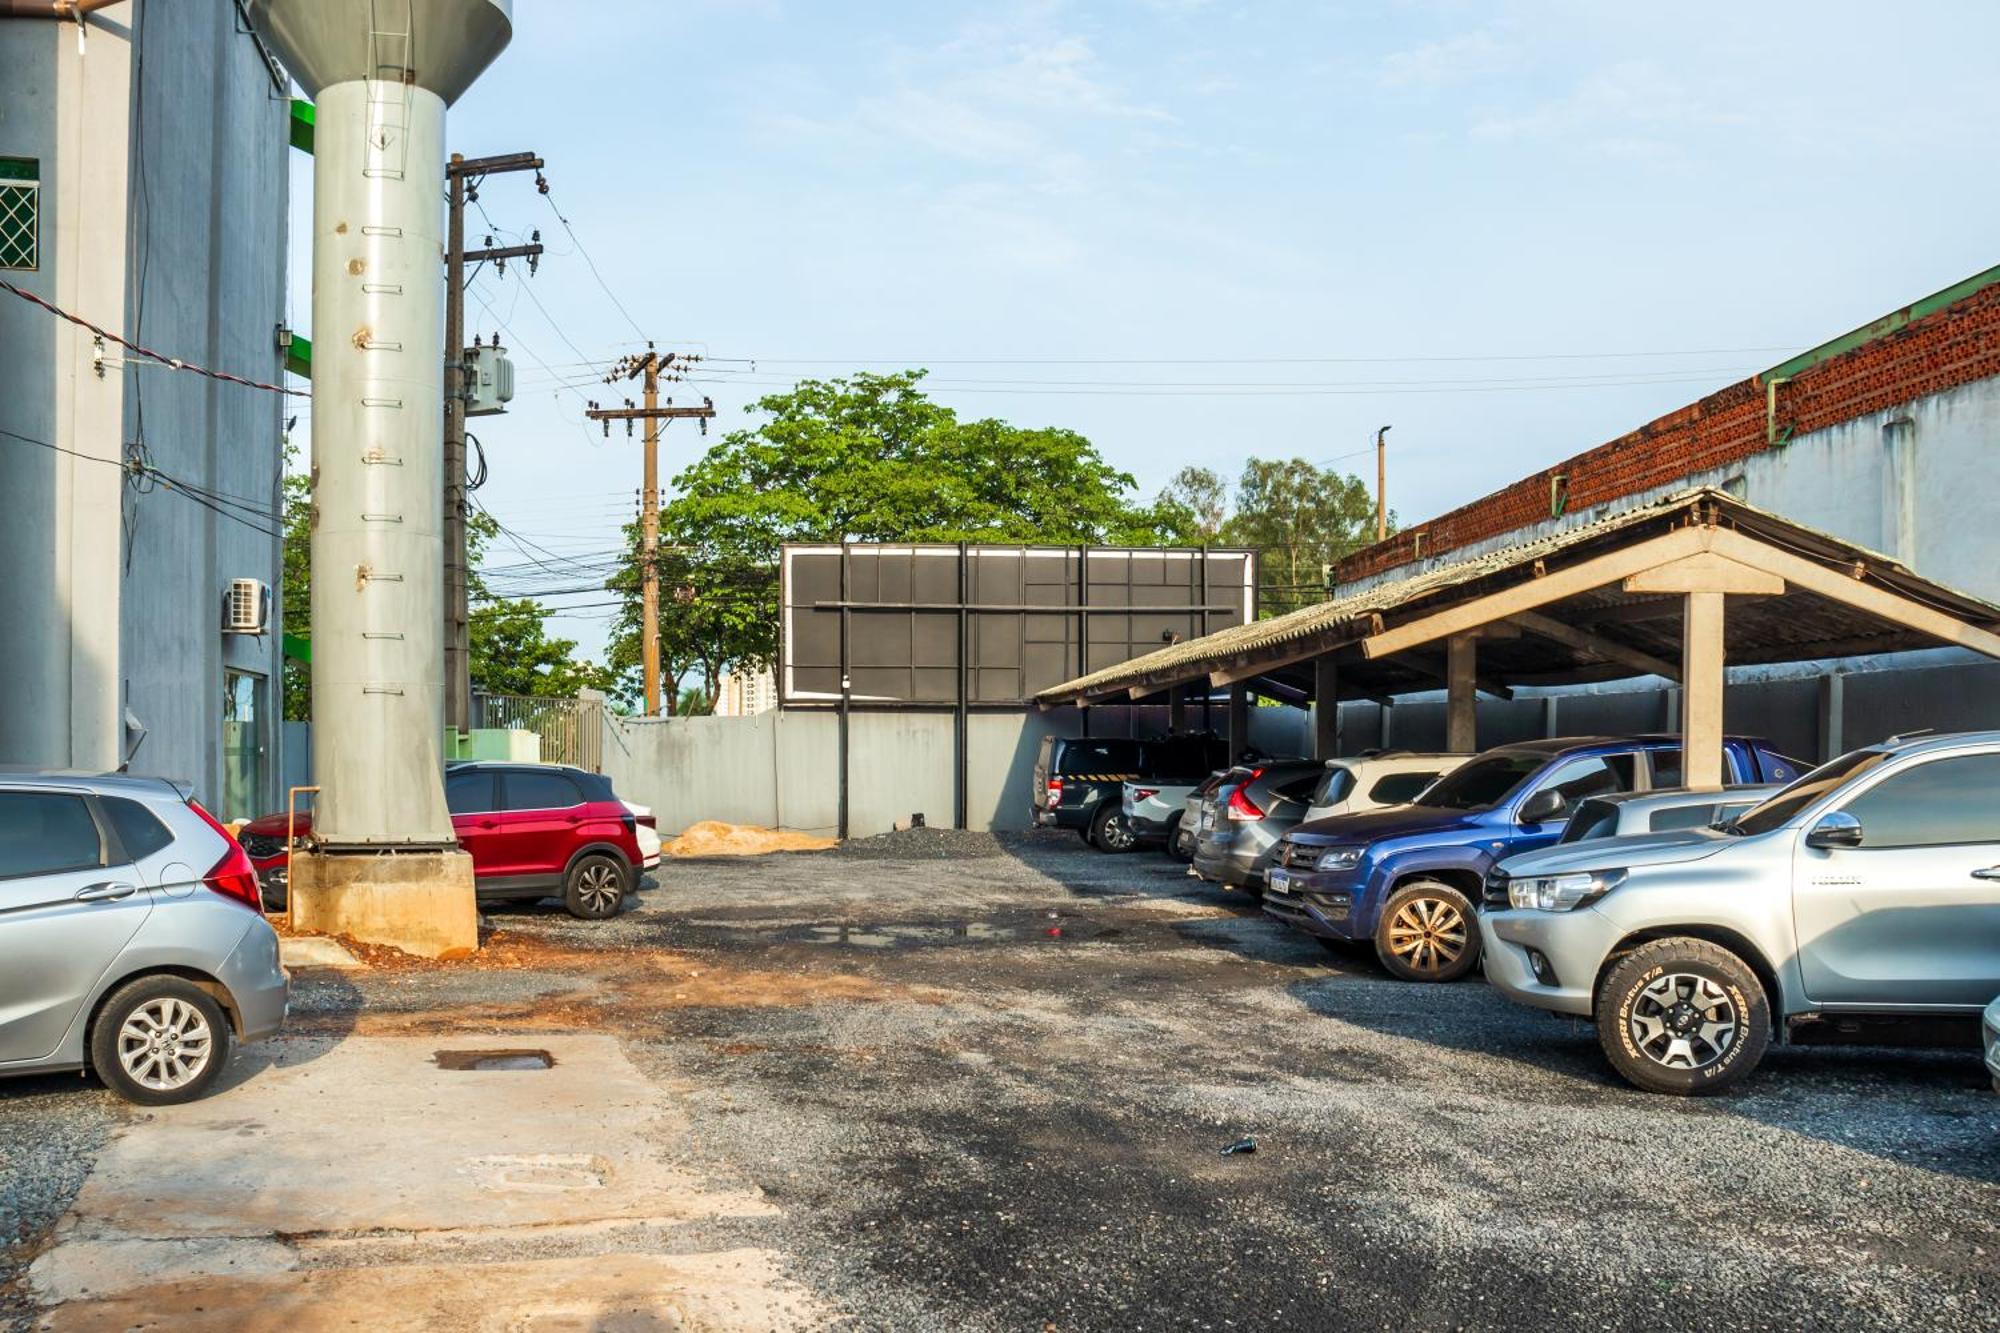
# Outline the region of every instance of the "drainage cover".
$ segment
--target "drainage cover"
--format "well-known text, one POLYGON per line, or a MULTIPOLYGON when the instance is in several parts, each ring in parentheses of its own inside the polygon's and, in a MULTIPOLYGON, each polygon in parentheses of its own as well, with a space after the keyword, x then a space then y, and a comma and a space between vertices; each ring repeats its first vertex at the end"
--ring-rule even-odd
POLYGON ((554 1067, 554 1057, 545 1049, 488 1049, 484 1050, 451 1050, 435 1052, 434 1059, 439 1069, 455 1071, 510 1071, 545 1070, 554 1067))

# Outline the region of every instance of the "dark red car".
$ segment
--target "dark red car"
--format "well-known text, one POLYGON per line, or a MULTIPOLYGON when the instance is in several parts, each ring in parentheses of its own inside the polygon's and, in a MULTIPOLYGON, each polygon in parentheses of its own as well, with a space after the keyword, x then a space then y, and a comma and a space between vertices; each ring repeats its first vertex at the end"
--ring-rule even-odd
MULTIPOLYGON (((465 762, 448 766, 445 778, 447 803, 459 843, 472 856, 478 900, 482 903, 561 897, 569 913, 593 920, 617 915, 625 895, 635 888, 642 872, 658 866, 661 846, 652 812, 617 798, 607 777, 574 767, 536 764, 465 762)), ((238 836, 258 873, 267 911, 283 908, 288 888, 287 814, 279 813, 250 821, 238 836)), ((302 839, 311 832, 310 812, 299 813, 295 830, 302 839)))

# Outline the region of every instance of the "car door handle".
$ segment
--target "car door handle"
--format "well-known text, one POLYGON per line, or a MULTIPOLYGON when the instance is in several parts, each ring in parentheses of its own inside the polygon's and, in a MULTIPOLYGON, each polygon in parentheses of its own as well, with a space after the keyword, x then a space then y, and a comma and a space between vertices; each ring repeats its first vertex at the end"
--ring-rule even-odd
POLYGON ((128 882, 106 881, 84 887, 74 895, 76 901, 92 902, 97 901, 113 901, 132 897, 137 891, 137 885, 128 882))
POLYGON ((1977 869, 1970 872, 1972 878, 1988 881, 2000 881, 2000 866, 1977 869))

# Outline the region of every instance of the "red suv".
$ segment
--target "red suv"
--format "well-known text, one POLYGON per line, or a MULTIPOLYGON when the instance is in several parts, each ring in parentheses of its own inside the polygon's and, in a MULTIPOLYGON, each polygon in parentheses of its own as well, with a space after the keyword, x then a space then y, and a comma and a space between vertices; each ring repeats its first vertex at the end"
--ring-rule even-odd
MULTIPOLYGON (((587 920, 615 916, 642 872, 659 865, 660 841, 651 811, 618 799, 605 776, 568 766, 465 762, 446 767, 446 797, 458 842, 472 856, 478 901, 486 903, 560 896, 570 914, 587 920)), ((247 823, 239 836, 259 875, 267 910, 281 910, 287 896, 287 814, 277 813, 247 823)), ((312 831, 309 812, 300 812, 295 830, 302 839, 312 831)))

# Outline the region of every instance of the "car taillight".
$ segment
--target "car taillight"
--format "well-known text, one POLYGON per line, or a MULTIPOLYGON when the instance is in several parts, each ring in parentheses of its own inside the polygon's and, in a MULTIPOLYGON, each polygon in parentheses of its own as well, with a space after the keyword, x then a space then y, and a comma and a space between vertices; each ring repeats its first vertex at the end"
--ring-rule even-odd
POLYGON ((1159 789, 1135 788, 1130 791, 1134 802, 1145 801, 1157 795, 1159 789))
POLYGON ((228 847, 224 855, 202 878, 202 883, 212 891, 262 913, 262 901, 256 871, 246 851, 220 822, 195 801, 189 800, 188 805, 205 823, 225 839, 228 847))
POLYGON ((1264 818, 1264 812, 1246 797, 1244 788, 1240 787, 1233 789, 1226 804, 1226 814, 1229 819, 1237 821, 1256 821, 1264 818))
POLYGON ((1060 805, 1063 791, 1063 780, 1059 777, 1050 777, 1047 782, 1046 789, 1047 805, 1052 807, 1060 805))

